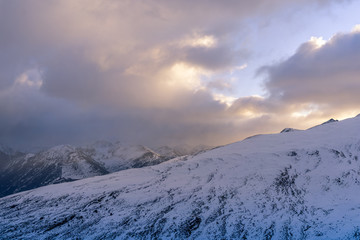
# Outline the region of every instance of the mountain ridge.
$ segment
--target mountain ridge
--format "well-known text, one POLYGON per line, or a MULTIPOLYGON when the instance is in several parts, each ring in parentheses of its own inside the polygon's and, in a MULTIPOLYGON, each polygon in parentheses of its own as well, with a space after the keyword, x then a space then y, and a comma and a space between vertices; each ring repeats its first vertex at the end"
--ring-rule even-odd
POLYGON ((56 238, 61 239, 71 238, 90 239, 108 238, 127 239, 235 239, 357 239, 360 234, 358 223, 360 219, 360 196, 356 193, 360 188, 360 118, 353 118, 307 130, 278 134, 263 135, 238 142, 201 153, 195 156, 179 157, 154 166, 136 169, 132 169, 110 174, 52 186, 47 186, 5 197, 0 199, 0 231, 3 232, 2 239, 20 237, 28 240, 35 236, 42 239, 56 238))
MULTIPOLYGON (((55 146, 35 153, 21 153, 4 146, 0 149, 5 149, 4 152, 0 151, 0 197, 21 191, 28 190, 47 185, 73 181, 95 176, 103 175, 131 168, 140 168, 146 166, 155 165, 168 160, 172 158, 180 156, 181 152, 173 150, 169 147, 168 152, 164 152, 160 155, 146 146, 138 145, 126 145, 118 142, 114 143, 103 141, 99 141, 81 147, 77 147, 67 144, 55 146)), ((196 148, 193 152, 198 152, 196 148)), ((189 149, 189 154, 193 151, 189 149)))

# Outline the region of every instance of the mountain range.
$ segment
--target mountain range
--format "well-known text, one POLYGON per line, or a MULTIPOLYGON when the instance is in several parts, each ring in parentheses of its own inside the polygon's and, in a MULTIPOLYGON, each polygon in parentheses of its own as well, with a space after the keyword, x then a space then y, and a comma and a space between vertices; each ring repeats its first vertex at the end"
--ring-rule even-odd
POLYGON ((85 178, 107 174, 131 168, 139 168, 158 164, 172 158, 185 155, 199 152, 207 148, 206 146, 201 146, 193 148, 189 146, 180 146, 174 147, 164 146, 156 149, 156 152, 147 147, 140 145, 127 145, 119 143, 113 143, 105 141, 99 141, 92 144, 81 147, 76 147, 69 145, 60 145, 35 153, 23 153, 2 145, 0 147, 0 197, 27 190, 51 184, 74 181, 85 178))
POLYGON ((152 166, 133 168, 101 176, 92 177, 72 182, 46 186, 0 198, 0 239, 194 239, 360 239, 360 127, 360 117, 337 122, 333 121, 305 130, 291 130, 276 134, 267 134, 254 136, 245 140, 192 155, 177 157, 152 166))

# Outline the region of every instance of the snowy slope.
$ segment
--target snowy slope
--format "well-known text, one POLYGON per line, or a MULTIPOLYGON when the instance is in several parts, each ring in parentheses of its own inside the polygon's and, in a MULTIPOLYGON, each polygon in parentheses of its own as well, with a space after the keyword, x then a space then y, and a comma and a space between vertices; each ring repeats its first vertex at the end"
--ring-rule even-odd
POLYGON ((104 176, 95 177, 68 183, 44 187, 0 199, 0 239, 18 238, 25 239, 211 239, 360 239, 360 117, 339 122, 333 122, 304 131, 296 131, 277 134, 256 136, 249 139, 192 156, 177 158, 155 166, 138 169, 131 169, 104 176))

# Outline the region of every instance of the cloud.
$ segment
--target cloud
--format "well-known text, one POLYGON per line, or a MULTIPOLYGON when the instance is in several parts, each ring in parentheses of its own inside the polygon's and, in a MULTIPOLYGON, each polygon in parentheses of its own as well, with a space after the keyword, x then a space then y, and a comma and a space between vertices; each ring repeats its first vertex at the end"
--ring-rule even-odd
POLYGON ((318 109, 331 114, 335 114, 341 110, 345 112, 355 109, 360 110, 356 103, 360 100, 358 92, 360 85, 360 33, 355 31, 354 32, 338 34, 334 36, 325 43, 324 41, 320 46, 315 43, 313 39, 301 45, 295 54, 284 61, 274 65, 262 69, 268 73, 268 79, 266 83, 266 88, 269 93, 269 101, 278 100, 288 105, 292 104, 312 106, 313 109, 316 104, 318 109))
POLYGON ((259 96, 251 96, 247 97, 243 97, 239 98, 235 101, 234 102, 229 109, 230 112, 236 115, 245 117, 250 118, 252 118, 264 115, 270 115, 274 113, 278 113, 283 111, 281 103, 274 101, 270 101, 267 99, 263 97, 259 96))
POLYGON ((285 126, 301 128, 306 128, 333 117, 338 118, 351 117, 357 115, 360 111, 358 104, 360 97, 359 93, 360 85, 360 33, 355 30, 348 33, 339 33, 326 41, 321 38, 312 37, 309 41, 302 44, 292 56, 275 64, 263 67, 259 69, 260 76, 266 76, 264 86, 266 96, 255 96, 241 97, 234 101, 227 111, 230 117, 237 116, 248 124, 253 120, 266 119, 266 127, 263 127, 264 132, 285 126))
MULTIPOLYGON (((15 145, 40 144, 52 144, 90 141, 99 138, 109 138, 146 143, 166 143, 172 140, 216 144, 237 140, 257 128, 270 119, 268 114, 279 109, 278 104, 268 104, 265 99, 253 97, 238 100, 229 108, 234 98, 218 93, 229 89, 229 81, 218 82, 218 74, 233 70, 244 64, 251 53, 238 43, 239 39, 238 33, 248 18, 261 16, 265 19, 283 8, 313 5, 314 1, 307 0, 287 1, 283 0, 267 1, 188 1, 163 0, 157 1, 72 0, 54 1, 28 0, 0 0, 0 111, 2 115, 0 123, 0 141, 8 141, 15 145), (257 112, 264 114, 257 113, 250 120, 244 113, 248 111, 257 112)), ((285 63, 268 67, 269 80, 266 86, 271 94, 270 99, 279 98, 295 102, 301 97, 287 87, 285 78, 292 73, 286 70, 289 63, 285 63)), ((326 61, 327 56, 313 54, 308 42, 298 52, 293 61, 310 68, 305 62, 310 55, 326 61)), ((299 78, 302 73, 301 69, 291 66, 299 78)), ((315 5, 334 1, 318 0, 315 5)), ((328 55, 346 54, 335 50, 328 55)), ((332 44, 328 43, 315 51, 320 51, 332 44)), ((339 68, 341 63, 339 58, 333 65, 339 68)), ((337 36, 332 41, 336 42, 345 36, 337 36)), ((304 76, 302 81, 307 85, 309 80, 304 76)), ((346 51, 351 51, 358 45, 353 45, 346 51)), ((338 76, 345 77, 345 70, 338 76)), ((318 63, 319 67, 326 68, 318 63)))

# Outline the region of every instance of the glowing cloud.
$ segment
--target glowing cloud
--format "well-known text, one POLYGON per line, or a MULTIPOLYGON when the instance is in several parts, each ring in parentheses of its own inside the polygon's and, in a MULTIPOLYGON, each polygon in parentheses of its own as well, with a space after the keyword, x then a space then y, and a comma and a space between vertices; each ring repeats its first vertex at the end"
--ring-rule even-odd
POLYGON ((213 96, 215 100, 220 102, 224 104, 226 104, 226 105, 228 108, 231 107, 231 106, 237 98, 235 97, 222 94, 220 94, 214 93, 213 96))
POLYGON ((26 71, 16 78, 14 84, 16 86, 21 86, 34 88, 38 89, 43 85, 42 72, 38 69, 31 69, 26 71))
POLYGON ((249 65, 245 63, 245 64, 238 66, 234 69, 238 70, 242 70, 247 68, 248 66, 249 65))
MULTIPOLYGON (((292 113, 291 116, 297 118, 303 117, 307 117, 311 114, 315 112, 319 111, 320 107, 318 105, 314 104, 306 104, 301 110, 301 108, 297 111, 292 113)), ((298 107, 299 109, 299 106, 298 107)))
POLYGON ((212 48, 217 46, 218 41, 215 36, 211 35, 204 35, 199 33, 195 33, 195 34, 186 37, 175 43, 181 47, 185 47, 202 48, 212 48))
POLYGON ((320 48, 326 44, 328 42, 322 38, 324 37, 314 37, 312 36, 309 41, 316 49, 319 48, 320 48))
POLYGON ((358 24, 354 26, 352 30, 352 32, 356 33, 360 32, 360 24, 358 24))
POLYGON ((181 62, 180 63, 176 63, 172 66, 168 72, 168 78, 166 82, 169 85, 175 87, 184 87, 190 90, 195 91, 199 90, 204 87, 203 86, 201 79, 201 77, 208 74, 206 71, 200 68, 181 62))

